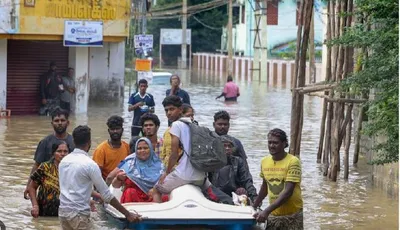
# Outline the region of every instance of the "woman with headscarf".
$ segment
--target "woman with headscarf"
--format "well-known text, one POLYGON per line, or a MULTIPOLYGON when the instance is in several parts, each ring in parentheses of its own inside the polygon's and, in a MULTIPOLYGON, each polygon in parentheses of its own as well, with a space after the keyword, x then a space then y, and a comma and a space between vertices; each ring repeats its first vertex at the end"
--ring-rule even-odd
POLYGON ((211 183, 226 194, 232 197, 232 192, 234 192, 238 195, 247 195, 253 203, 257 196, 256 188, 254 186, 252 176, 246 166, 246 164, 241 157, 235 156, 235 151, 237 151, 237 147, 234 140, 231 136, 227 135, 222 135, 224 146, 228 161, 227 165, 215 172, 209 174, 209 178, 211 183))
POLYGON ((183 117, 189 117, 192 123, 193 123, 197 125, 199 125, 197 121, 194 118, 195 111, 194 111, 193 107, 189 104, 184 103, 182 106, 183 109, 182 112, 183 117))
POLYGON ((58 216, 58 210, 60 202, 59 199, 60 191, 59 187, 58 166, 61 160, 70 152, 67 143, 63 141, 58 141, 52 145, 52 152, 53 156, 49 161, 41 163, 37 170, 31 175, 31 181, 28 187, 29 195, 31 198, 32 207, 31 211, 31 215, 35 218, 39 216, 58 216), (39 188, 38 195, 36 192, 39 188))
POLYGON ((151 190, 158 181, 164 171, 163 163, 155 153, 150 140, 146 138, 140 138, 135 145, 135 153, 128 156, 125 160, 120 163, 118 167, 120 170, 112 182, 113 187, 118 188, 123 187, 123 193, 121 197, 121 203, 136 202, 152 202, 151 190))

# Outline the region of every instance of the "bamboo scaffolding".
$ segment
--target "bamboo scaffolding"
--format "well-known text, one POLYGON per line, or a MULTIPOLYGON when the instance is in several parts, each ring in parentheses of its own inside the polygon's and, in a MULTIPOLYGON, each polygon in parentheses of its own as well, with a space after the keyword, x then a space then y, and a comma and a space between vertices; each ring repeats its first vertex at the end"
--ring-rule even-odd
MULTIPOLYGON (((305 86, 305 80, 307 49, 309 43, 310 25, 311 20, 312 16, 313 6, 313 0, 303 0, 301 3, 301 7, 300 16, 301 20, 298 26, 298 34, 296 54, 296 67, 294 83, 296 88, 305 86)), ((295 155, 300 156, 300 148, 302 132, 303 120, 303 111, 304 95, 300 94, 296 91, 292 91, 292 96, 291 124, 290 140, 291 138, 290 148, 290 152, 295 155)))
MULTIPOLYGON (((357 163, 359 151, 360 133, 362 125, 362 121, 363 111, 353 120, 353 113, 354 105, 360 105, 362 109, 364 103, 368 102, 367 96, 363 94, 361 98, 351 94, 351 89, 338 87, 344 79, 353 71, 358 71, 363 68, 359 66, 354 67, 354 48, 342 45, 338 43, 329 44, 327 48, 327 60, 325 81, 313 84, 305 85, 305 61, 310 29, 310 21, 312 17, 312 0, 304 0, 301 2, 300 17, 301 25, 299 22, 296 56, 296 67, 295 74, 293 78, 292 99, 290 145, 290 152, 299 156, 303 117, 303 105, 304 95, 315 96, 319 97, 323 99, 322 110, 322 117, 320 127, 320 135, 317 156, 317 163, 323 163, 323 175, 328 177, 330 181, 337 181, 342 163, 344 171, 343 174, 346 181, 349 177, 349 153, 351 142, 353 122, 356 124, 355 145, 353 164, 357 163), (341 158, 341 151, 342 145, 345 149, 341 158)), ((346 29, 352 26, 353 20, 352 15, 354 7, 353 0, 332 0, 328 2, 327 27, 326 41, 328 42, 339 38, 345 33, 346 29)), ((362 55, 363 59, 369 53, 363 49, 362 55)))

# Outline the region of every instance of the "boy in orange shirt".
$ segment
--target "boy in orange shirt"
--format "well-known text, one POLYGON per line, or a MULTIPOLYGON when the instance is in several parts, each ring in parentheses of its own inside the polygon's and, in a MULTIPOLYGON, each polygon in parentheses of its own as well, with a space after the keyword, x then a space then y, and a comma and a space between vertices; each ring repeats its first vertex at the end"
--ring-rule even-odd
POLYGON ((118 116, 112 116, 107 120, 108 131, 110 138, 98 145, 93 155, 93 160, 99 165, 102 175, 103 179, 105 180, 110 172, 116 168, 120 162, 126 158, 130 153, 129 144, 121 140, 122 135, 123 131, 123 123, 124 121, 122 117, 118 116))

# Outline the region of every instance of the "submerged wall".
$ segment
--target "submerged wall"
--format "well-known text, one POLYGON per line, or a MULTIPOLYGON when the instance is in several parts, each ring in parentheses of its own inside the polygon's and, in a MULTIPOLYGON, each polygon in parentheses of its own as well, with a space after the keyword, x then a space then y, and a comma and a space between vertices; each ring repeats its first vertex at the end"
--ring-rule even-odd
MULTIPOLYGON (((399 199, 399 163, 390 163, 392 164, 378 165, 370 165, 370 181, 374 187, 380 189, 386 193, 390 197, 397 200, 399 199)), ((369 163, 371 161, 378 156, 377 151, 373 150, 374 144, 379 143, 385 141, 384 136, 373 137, 369 137, 362 134, 360 142, 360 154, 365 155, 369 163)), ((356 109, 354 114, 358 116, 358 110, 356 109)), ((362 123, 364 127, 367 121, 362 123)))
MULTIPOLYGON (((392 164, 378 165, 370 165, 370 180, 373 186, 385 192, 389 196, 397 200, 398 200, 399 196, 399 167, 398 163, 390 163, 392 164)), ((367 160, 370 161, 377 157, 378 153, 372 149, 373 147, 373 143, 377 143, 380 138, 382 142, 383 138, 382 137, 374 138, 369 137, 365 136, 362 136, 360 146, 360 152, 366 155, 367 160)))

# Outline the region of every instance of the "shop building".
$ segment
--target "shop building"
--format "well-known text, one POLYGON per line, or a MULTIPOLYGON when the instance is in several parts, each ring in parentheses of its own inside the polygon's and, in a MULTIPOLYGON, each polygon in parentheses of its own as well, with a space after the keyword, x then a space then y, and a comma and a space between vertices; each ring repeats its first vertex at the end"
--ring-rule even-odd
POLYGON ((72 110, 77 113, 85 113, 87 109, 89 99, 118 100, 123 96, 124 74, 125 40, 129 33, 130 11, 130 0, 99 0, 93 1, 71 0, 22 0, 18 1, 12 0, 6 0, 0 8, 0 107, 10 109, 13 114, 37 114, 40 107, 40 76, 49 69, 50 62, 54 61, 57 65, 57 73, 66 74, 68 66, 75 69, 75 84, 77 91, 71 103, 72 110), (66 21, 93 21, 102 22, 102 47, 90 47, 86 45, 70 46, 64 46, 64 25, 66 21))

